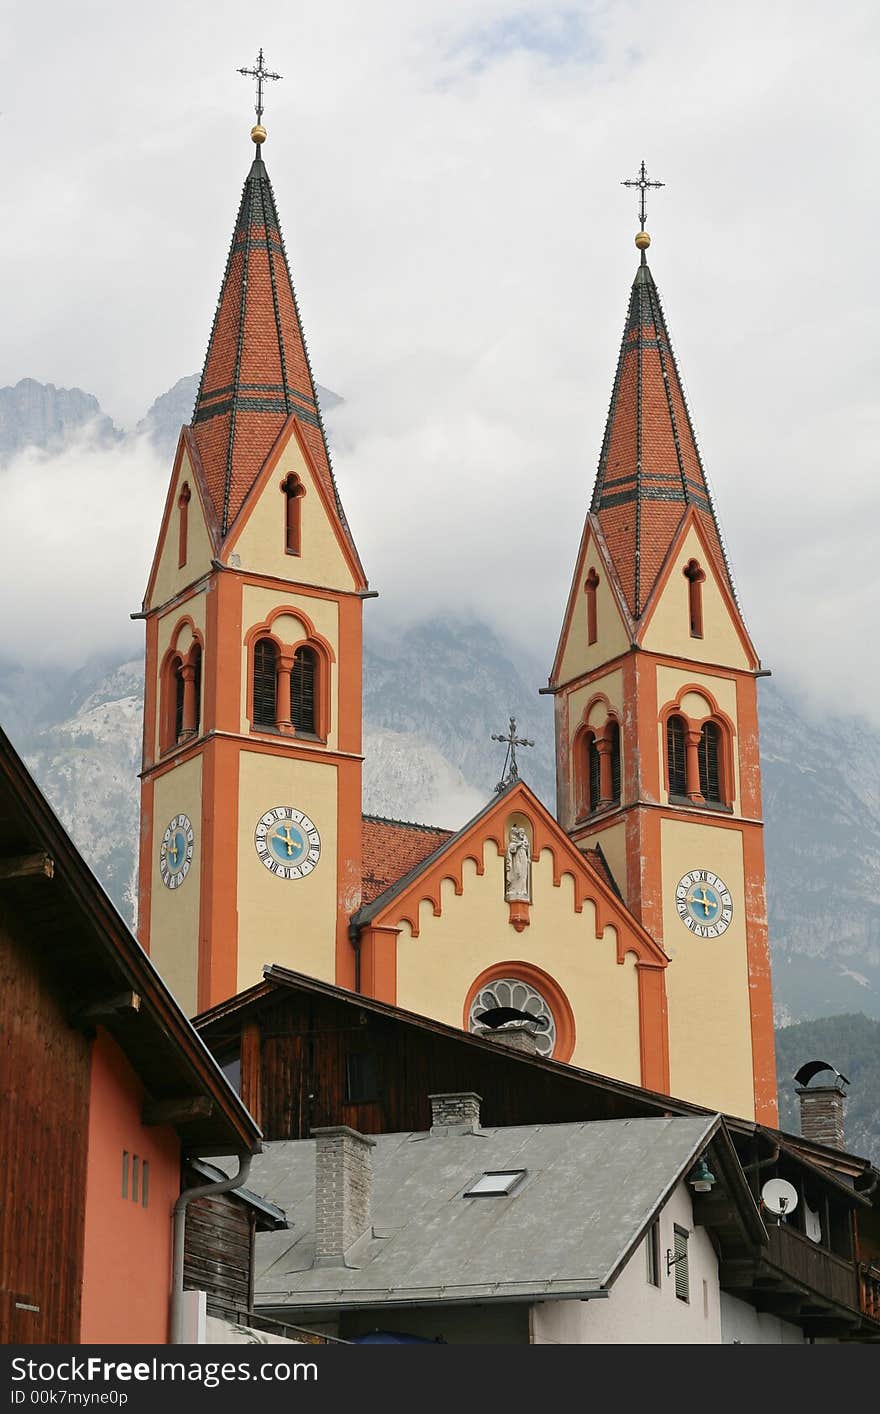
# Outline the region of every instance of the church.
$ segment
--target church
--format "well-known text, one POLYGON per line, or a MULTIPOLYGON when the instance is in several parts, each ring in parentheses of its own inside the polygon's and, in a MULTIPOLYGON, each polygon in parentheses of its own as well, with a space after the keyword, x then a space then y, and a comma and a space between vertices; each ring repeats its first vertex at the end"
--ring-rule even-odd
POLYGON ((141 803, 139 938, 187 1014, 205 1011, 260 981, 264 965, 273 963, 460 1028, 477 1029, 481 1013, 506 1006, 535 1015, 540 1052, 607 1076, 774 1126, 777 1112, 762 834, 756 681, 761 665, 744 623, 647 252, 644 216, 596 479, 555 648, 548 644, 549 692, 554 696, 558 799, 552 815, 512 769, 484 808, 459 831, 371 817, 362 812, 362 615, 371 591, 335 480, 258 122, 191 423, 181 431, 144 600, 146 683, 141 803))

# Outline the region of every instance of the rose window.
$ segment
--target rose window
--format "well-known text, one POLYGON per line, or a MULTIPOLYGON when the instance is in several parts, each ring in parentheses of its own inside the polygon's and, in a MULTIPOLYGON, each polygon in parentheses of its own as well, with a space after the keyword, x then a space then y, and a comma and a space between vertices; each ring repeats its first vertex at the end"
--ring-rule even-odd
MULTIPOLYGON (((551 1010, 544 997, 530 984, 515 978, 500 978, 489 982, 478 991, 471 1005, 468 1018, 468 1030, 475 1031, 482 1025, 477 1019, 479 1014, 497 1007, 509 1007, 528 1014, 536 1018, 543 1018, 547 1024, 534 1032, 538 1054, 547 1057, 553 1056, 556 1040, 556 1024, 551 1010)), ((508 1026, 518 1024, 510 1022, 508 1026)))

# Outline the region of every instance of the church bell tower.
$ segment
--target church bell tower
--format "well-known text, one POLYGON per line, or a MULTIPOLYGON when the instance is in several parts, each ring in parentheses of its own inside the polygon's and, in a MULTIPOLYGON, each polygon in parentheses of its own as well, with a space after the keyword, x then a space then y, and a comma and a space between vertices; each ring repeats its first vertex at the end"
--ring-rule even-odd
POLYGON ((362 602, 368 586, 336 487, 272 190, 261 150, 266 134, 260 121, 251 134, 257 150, 245 181, 191 424, 181 432, 145 599, 146 671, 140 850, 139 937, 186 1010, 202 1010, 259 981, 263 963, 277 962, 342 985, 355 984, 347 921, 360 902, 362 602))
POLYGON ((601 848, 629 909, 671 958, 666 975, 671 1093, 774 1125, 777 1111, 762 831, 756 680, 761 668, 742 616, 658 293, 646 256, 650 239, 644 228, 644 194, 649 184, 641 166, 641 230, 635 239, 641 258, 633 281, 597 475, 550 681, 555 700, 558 819, 580 849, 601 848))

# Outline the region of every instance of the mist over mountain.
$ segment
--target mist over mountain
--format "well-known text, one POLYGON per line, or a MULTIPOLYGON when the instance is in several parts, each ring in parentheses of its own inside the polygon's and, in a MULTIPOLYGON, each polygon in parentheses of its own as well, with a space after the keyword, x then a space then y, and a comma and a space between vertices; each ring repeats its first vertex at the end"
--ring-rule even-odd
POLYGON ((38 382, 31 378, 23 378, 15 385, 0 388, 0 461, 7 460, 27 446, 35 446, 47 451, 60 449, 74 433, 88 429, 92 438, 102 444, 118 441, 123 435, 103 412, 96 397, 77 388, 68 389, 38 382))

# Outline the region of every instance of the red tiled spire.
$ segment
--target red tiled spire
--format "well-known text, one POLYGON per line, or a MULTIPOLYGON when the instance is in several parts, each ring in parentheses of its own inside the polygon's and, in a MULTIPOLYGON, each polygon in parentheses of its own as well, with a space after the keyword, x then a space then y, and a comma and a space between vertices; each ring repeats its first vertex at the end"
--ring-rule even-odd
POLYGON ((294 415, 319 475, 337 511, 348 540, 352 542, 333 477, 322 421, 269 177, 258 148, 244 187, 191 424, 222 533, 225 537, 288 417, 294 415))
POLYGON ((656 287, 643 253, 632 289, 591 508, 597 515, 632 617, 641 617, 675 535, 689 506, 693 506, 732 593, 733 587, 722 540, 656 287))

